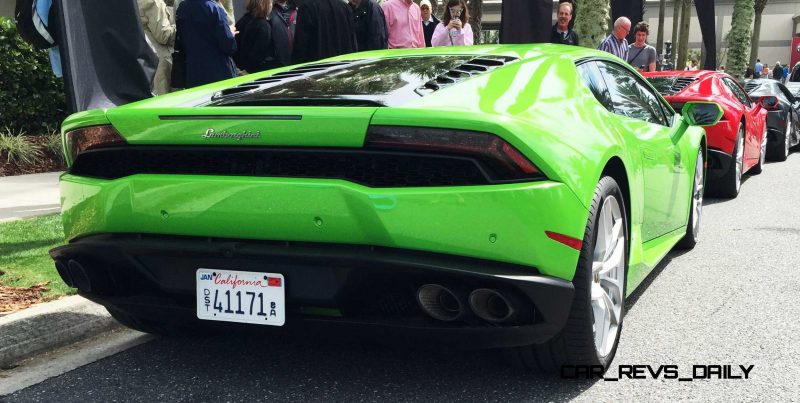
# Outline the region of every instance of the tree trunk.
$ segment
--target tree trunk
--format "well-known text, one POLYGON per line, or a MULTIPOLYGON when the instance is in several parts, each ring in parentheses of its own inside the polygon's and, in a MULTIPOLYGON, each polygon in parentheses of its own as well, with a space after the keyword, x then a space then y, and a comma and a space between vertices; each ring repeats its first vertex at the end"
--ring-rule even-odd
POLYGON ((580 17, 575 19, 575 29, 580 37, 581 45, 590 48, 597 48, 600 43, 606 36, 608 31, 610 15, 610 5, 609 0, 582 0, 579 5, 580 7, 580 17))
POLYGON ((674 69, 676 57, 679 46, 678 42, 680 26, 679 27, 680 18, 682 7, 682 0, 674 0, 673 18, 672 37, 671 35, 672 50, 670 59, 672 63, 674 69))
POLYGON ((666 0, 660 0, 659 9, 658 31, 657 38, 657 45, 656 47, 657 51, 657 55, 661 55, 663 53, 664 33, 664 24, 665 16, 666 0))
POLYGON ((756 0, 754 8, 755 16, 751 44, 751 49, 748 67, 754 66, 758 57, 759 46, 762 15, 768 0, 756 0))
POLYGON ((728 63, 726 67, 726 71, 737 79, 743 78, 747 67, 751 37, 751 26, 754 16, 754 0, 736 0, 733 11, 731 29, 728 35, 727 41, 728 45, 728 63))
POLYGON ((470 24, 473 32, 474 44, 481 44, 481 33, 483 0, 469 0, 468 9, 469 7, 470 20, 470 24))
POLYGON ((681 0, 682 4, 680 25, 679 46, 678 56, 675 68, 678 70, 682 70, 686 67, 686 63, 688 54, 688 42, 690 30, 690 23, 692 11, 692 7, 691 0, 681 0))

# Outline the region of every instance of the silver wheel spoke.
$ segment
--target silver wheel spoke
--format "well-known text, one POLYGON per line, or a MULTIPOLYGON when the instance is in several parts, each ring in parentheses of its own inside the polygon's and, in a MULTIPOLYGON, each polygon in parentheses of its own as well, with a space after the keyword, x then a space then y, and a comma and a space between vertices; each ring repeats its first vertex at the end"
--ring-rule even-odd
POLYGON ((592 282, 590 287, 595 345, 598 355, 607 356, 613 347, 618 335, 618 325, 621 321, 622 305, 624 298, 624 280, 626 251, 625 244, 625 226, 619 202, 614 196, 607 196, 601 205, 601 210, 598 214, 598 222, 595 247, 593 252, 592 271, 592 282))
POLYGON ((694 237, 697 238, 699 232, 700 220, 702 211, 703 195, 703 191, 704 187, 703 183, 704 161, 701 153, 698 153, 695 176, 695 187, 692 204, 693 212, 692 229, 694 237))
POLYGON ((617 280, 610 278, 601 278, 601 284, 606 292, 611 297, 613 301, 622 301, 622 286, 617 280))

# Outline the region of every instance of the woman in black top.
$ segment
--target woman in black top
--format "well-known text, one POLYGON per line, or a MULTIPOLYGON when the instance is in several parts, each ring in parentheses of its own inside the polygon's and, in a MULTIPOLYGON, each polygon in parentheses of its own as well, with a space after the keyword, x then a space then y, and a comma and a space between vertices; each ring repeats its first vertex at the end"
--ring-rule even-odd
POLYGON ((280 66, 275 57, 274 46, 272 38, 272 28, 268 19, 272 9, 272 0, 250 0, 247 8, 248 12, 237 22, 236 27, 239 32, 237 36, 238 52, 235 59, 239 68, 249 73, 253 73, 266 70, 280 66))

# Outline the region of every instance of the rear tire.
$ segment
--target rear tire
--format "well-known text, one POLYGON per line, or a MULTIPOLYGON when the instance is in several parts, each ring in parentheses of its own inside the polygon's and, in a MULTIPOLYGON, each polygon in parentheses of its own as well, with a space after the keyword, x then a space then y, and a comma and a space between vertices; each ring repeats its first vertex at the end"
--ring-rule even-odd
POLYGON ((699 231, 702 214, 702 206, 704 194, 704 161, 701 149, 698 153, 694 178, 693 177, 692 194, 690 205, 690 212, 687 225, 686 233, 682 239, 677 243, 676 248, 681 249, 689 250, 694 248, 699 238, 699 231))
POLYGON ((717 195, 724 198, 734 198, 738 196, 740 190, 744 164, 744 125, 740 124, 736 142, 733 152, 734 161, 726 174, 716 183, 717 195))
POLYGON ((623 195, 616 181, 611 177, 605 176, 598 182, 592 202, 576 272, 573 281, 575 294, 568 319, 563 329, 552 339, 545 343, 505 349, 506 358, 512 363, 530 370, 557 374, 564 365, 600 365, 607 369, 613 359, 617 348, 624 318, 625 280, 627 269, 627 246, 628 242, 627 219, 623 195))
POLYGON ((789 115, 787 119, 787 125, 781 137, 780 134, 771 151, 770 160, 781 162, 786 160, 790 152, 790 147, 793 131, 793 127, 791 119, 791 115, 789 115))

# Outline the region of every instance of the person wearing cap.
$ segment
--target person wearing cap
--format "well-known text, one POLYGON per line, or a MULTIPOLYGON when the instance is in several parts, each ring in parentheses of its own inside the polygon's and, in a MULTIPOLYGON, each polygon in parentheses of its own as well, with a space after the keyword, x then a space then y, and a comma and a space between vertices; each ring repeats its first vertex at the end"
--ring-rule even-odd
POLYGON ((431 47, 431 39, 435 30, 436 26, 440 23, 439 19, 433 15, 433 9, 430 0, 422 0, 420 3, 421 14, 426 47, 431 47))
POLYGON ((425 47, 425 40, 420 7, 412 0, 389 0, 383 3, 382 8, 384 12, 386 25, 389 33, 388 44, 388 48, 421 48, 425 47))

